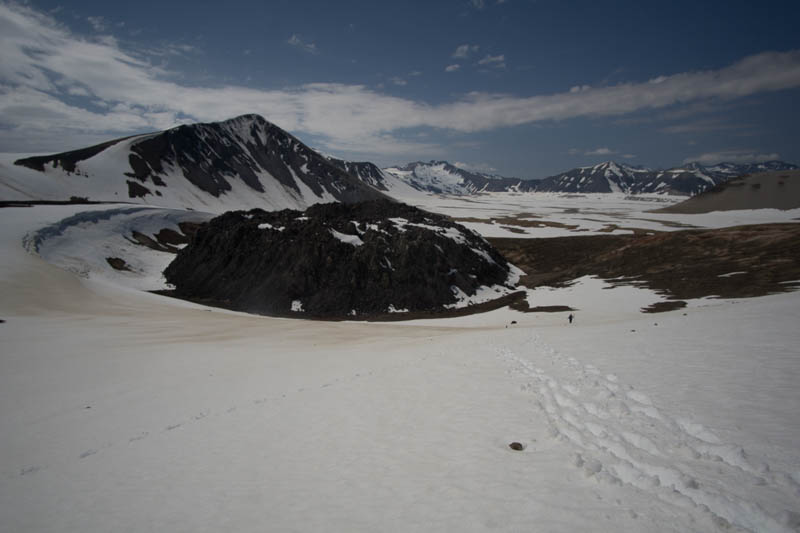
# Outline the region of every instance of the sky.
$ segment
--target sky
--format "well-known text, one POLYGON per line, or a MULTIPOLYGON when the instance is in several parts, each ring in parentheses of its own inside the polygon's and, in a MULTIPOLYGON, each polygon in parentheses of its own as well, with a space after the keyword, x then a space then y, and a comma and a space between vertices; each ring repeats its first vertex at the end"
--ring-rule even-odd
POLYGON ((256 112, 326 154, 388 166, 420 160, 447 160, 463 168, 523 178, 538 178, 608 160, 654 168, 669 168, 693 161, 709 164, 780 159, 800 164, 800 3, 793 1, 691 1, 441 0, 434 2, 316 2, 297 0, 204 2, 175 0, 166 2, 50 1, 0 2, 0 152, 51 153, 80 148, 122 136, 161 130, 186 123, 222 120, 256 112))

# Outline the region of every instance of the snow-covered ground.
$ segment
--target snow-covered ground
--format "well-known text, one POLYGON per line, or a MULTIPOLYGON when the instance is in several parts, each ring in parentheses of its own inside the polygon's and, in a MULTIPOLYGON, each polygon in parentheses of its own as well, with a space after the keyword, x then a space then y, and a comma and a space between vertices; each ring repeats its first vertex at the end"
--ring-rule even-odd
POLYGON ((407 202, 428 210, 449 215, 457 219, 468 219, 460 223, 488 237, 532 237, 543 238, 576 235, 605 234, 630 234, 634 230, 667 231, 693 228, 715 228, 741 225, 795 221, 800 219, 800 209, 786 210, 765 209, 717 212, 702 214, 653 213, 649 212, 683 201, 686 197, 659 195, 641 195, 629 196, 621 193, 573 194, 551 193, 490 193, 467 197, 430 195, 406 198, 407 202))
MULTIPOLYGON (((570 326, 564 314, 524 314, 505 309, 456 319, 381 324, 305 321, 250 316, 156 296, 84 270, 84 278, 28 253, 22 239, 45 227, 59 227, 60 221, 74 217, 49 250, 68 249, 82 228, 105 242, 112 237, 79 214, 96 206, 50 206, 0 209, 0 531, 792 531, 800 527, 800 293, 734 300, 693 300, 687 308, 654 316, 638 310, 662 297, 634 286, 610 288, 603 281, 586 278, 562 290, 537 289, 529 297, 531 305, 570 305, 578 309, 570 326), (526 447, 520 452, 507 447, 515 440, 526 447)), ((622 225, 638 213, 633 201, 611 196, 601 205, 591 199, 512 195, 458 201, 425 196, 429 209, 480 219, 476 212, 508 217, 525 211, 565 224, 592 209, 591 216, 622 225)), ((116 212, 121 229, 159 225, 145 215, 170 218, 169 210, 116 212)), ((708 222, 670 214, 672 221, 703 225, 755 219, 769 214, 708 214, 708 222)), ((86 257, 100 257, 108 250, 87 243, 86 257)), ((149 280, 159 259, 141 265, 149 280)))
POLYGON ((114 207, 107 206, 91 208, 83 207, 80 212, 28 234, 23 240, 24 246, 30 251, 37 254, 49 263, 53 264, 86 278, 102 280, 141 290, 157 290, 166 288, 163 271, 175 257, 171 252, 146 249, 133 238, 135 231, 153 239, 160 230, 167 229, 180 233, 179 222, 204 222, 214 216, 208 213, 148 207, 119 206, 114 207), (109 258, 121 259, 126 262, 124 270, 114 268, 107 262, 109 258))

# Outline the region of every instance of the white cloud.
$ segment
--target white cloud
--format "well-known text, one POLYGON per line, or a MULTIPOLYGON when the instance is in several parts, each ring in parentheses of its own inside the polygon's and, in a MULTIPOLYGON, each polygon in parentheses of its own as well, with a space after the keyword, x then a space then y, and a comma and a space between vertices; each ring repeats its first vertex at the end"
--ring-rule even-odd
POLYGON ((463 44, 458 46, 452 55, 453 58, 467 58, 471 54, 476 52, 480 49, 478 45, 463 44))
POLYGON ((407 81, 399 77, 394 77, 389 80, 394 84, 399 86, 403 86, 407 85, 407 81))
POLYGON ((100 16, 91 16, 87 17, 88 21, 97 32, 102 32, 107 30, 108 25, 104 17, 100 16))
MULTIPOLYGON (((245 113, 258 113, 293 133, 312 136, 324 149, 358 151, 362 153, 393 154, 405 152, 434 153, 436 146, 402 134, 410 128, 432 128, 468 133, 538 122, 584 117, 622 116, 637 111, 712 100, 729 100, 754 94, 800 87, 800 51, 771 52, 750 56, 719 70, 671 74, 659 83, 637 82, 544 95, 526 96, 474 92, 437 105, 391 96, 363 85, 317 83, 272 90, 229 85, 220 87, 190 86, 177 83, 180 74, 155 65, 110 38, 87 39, 75 35, 48 16, 21 5, 0 4, 0 47, 3 57, 0 68, 0 150, 50 151, 80 146, 64 144, 88 138, 107 139, 117 135, 164 129, 186 122, 221 120, 245 113)), ((310 46, 294 34, 294 46, 310 46)))
POLYGON ((470 5, 475 8, 480 10, 484 8, 485 6, 485 1, 483 0, 470 0, 470 5))
POLYGON ((758 153, 756 150, 732 150, 706 153, 693 157, 688 158, 683 161, 684 163, 697 162, 706 165, 716 164, 721 162, 742 163, 754 163, 781 159, 779 153, 758 153))
POLYGON ((633 159, 637 157, 635 154, 623 154, 622 157, 626 159, 633 159))
POLYGON ((456 161, 452 163, 455 167, 471 172, 489 173, 489 174, 497 172, 497 169, 485 163, 477 163, 473 164, 462 162, 456 161))
POLYGON ((291 45, 301 49, 312 54, 318 53, 315 43, 311 42, 304 42, 298 34, 293 34, 286 42, 291 45))
POLYGON ((458 64, 451 64, 453 65, 449 65, 445 68, 445 72, 454 72, 459 70, 460 69, 460 65, 458 64))
POLYGON ((593 150, 586 151, 584 155, 592 156, 599 155, 612 155, 618 152, 612 150, 607 147, 601 147, 593 150))
POLYGON ((498 68, 505 68, 505 58, 503 54, 495 56, 487 55, 482 59, 478 61, 478 64, 484 66, 498 68))
POLYGON ((192 53, 197 52, 197 48, 192 45, 173 43, 161 45, 140 50, 142 54, 150 56, 186 56, 192 53))
POLYGON ((708 119, 703 119, 681 124, 676 124, 662 128, 660 131, 667 133, 681 134, 682 133, 693 133, 713 131, 739 129, 747 127, 747 124, 738 124, 730 123, 723 119, 717 118, 712 118, 708 119))

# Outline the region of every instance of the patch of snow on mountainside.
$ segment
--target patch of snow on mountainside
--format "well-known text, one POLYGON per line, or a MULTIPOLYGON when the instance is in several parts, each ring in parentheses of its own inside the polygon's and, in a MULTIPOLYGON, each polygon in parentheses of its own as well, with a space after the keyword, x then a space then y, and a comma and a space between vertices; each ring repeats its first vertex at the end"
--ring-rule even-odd
POLYGON ((343 243, 351 245, 356 247, 364 245, 364 243, 358 236, 341 233, 330 227, 329 230, 334 237, 343 243))

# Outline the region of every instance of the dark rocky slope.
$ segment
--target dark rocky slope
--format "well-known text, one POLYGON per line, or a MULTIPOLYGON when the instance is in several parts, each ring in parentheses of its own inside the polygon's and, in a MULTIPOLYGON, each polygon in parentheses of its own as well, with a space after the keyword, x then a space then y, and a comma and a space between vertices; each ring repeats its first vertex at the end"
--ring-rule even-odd
POLYGON ((255 313, 336 318, 374 316, 397 310, 413 312, 436 312, 456 303, 459 291, 472 296, 480 286, 504 285, 509 275, 509 264, 482 237, 440 215, 426 212, 407 205, 382 200, 353 204, 317 204, 303 212, 291 210, 268 212, 261 210, 228 212, 200 226, 189 245, 183 249, 165 271, 166 280, 175 286, 174 296, 255 313))

